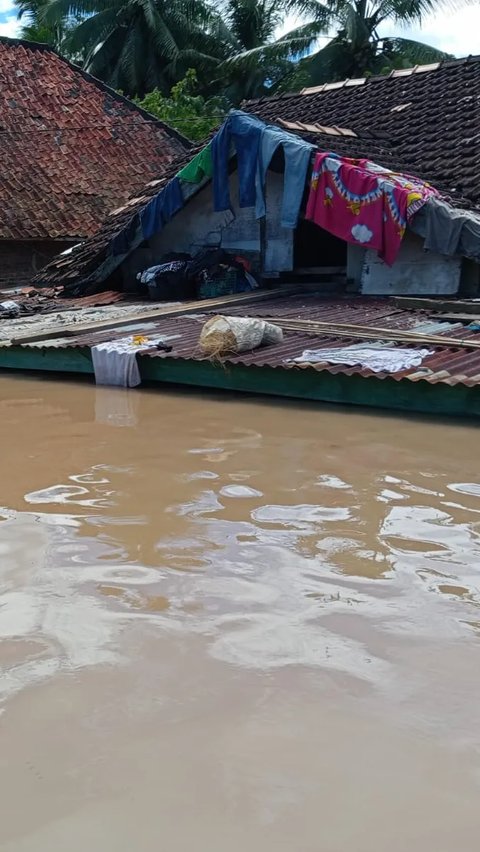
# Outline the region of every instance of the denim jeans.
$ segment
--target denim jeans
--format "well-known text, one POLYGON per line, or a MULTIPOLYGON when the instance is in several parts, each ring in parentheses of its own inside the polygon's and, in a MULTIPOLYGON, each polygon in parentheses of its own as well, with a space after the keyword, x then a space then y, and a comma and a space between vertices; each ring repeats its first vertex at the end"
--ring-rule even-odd
POLYGON ((281 226, 292 229, 296 227, 302 198, 303 196, 309 163, 314 146, 307 142, 275 127, 266 126, 263 130, 259 148, 258 166, 256 178, 256 214, 257 218, 264 216, 266 211, 264 190, 267 171, 274 154, 279 147, 283 146, 284 156, 284 189, 281 216, 281 226))
POLYGON ((183 207, 184 201, 180 183, 176 176, 166 184, 166 185, 143 209, 140 213, 140 218, 144 240, 161 230, 164 224, 169 221, 176 212, 183 207))
POLYGON ((220 130, 212 140, 213 184, 214 206, 215 211, 222 211, 231 209, 229 186, 229 161, 233 146, 236 151, 239 187, 239 207, 254 207, 256 199, 256 187, 255 182, 260 138, 264 124, 257 119, 240 111, 235 110, 231 112, 220 130))

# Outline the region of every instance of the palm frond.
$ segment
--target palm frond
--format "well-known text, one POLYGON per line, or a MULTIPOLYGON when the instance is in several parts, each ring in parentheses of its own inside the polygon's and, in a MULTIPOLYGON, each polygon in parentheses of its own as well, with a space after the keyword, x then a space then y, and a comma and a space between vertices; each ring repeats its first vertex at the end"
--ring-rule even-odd
POLYGON ((44 3, 39 10, 39 20, 47 24, 54 24, 75 17, 85 17, 96 14, 99 12, 114 8, 119 12, 123 7, 126 0, 49 0, 49 2, 44 3))
POLYGON ((170 59, 174 58, 178 51, 178 44, 168 24, 167 17, 160 14, 154 0, 138 0, 140 8, 142 8, 149 35, 155 48, 161 56, 170 59))
POLYGON ((334 10, 328 2, 322 2, 322 0, 287 0, 282 6, 285 15, 297 15, 310 21, 315 22, 322 22, 326 28, 334 19, 334 10))
POLYGON ((284 41, 295 40, 301 38, 306 38, 314 40, 325 33, 325 30, 322 22, 318 21, 315 21, 303 24, 286 33, 283 34, 281 40, 284 41))
POLYGON ((447 53, 427 44, 413 40, 397 37, 382 39, 382 55, 387 56, 391 59, 403 60, 404 65, 417 65, 428 64, 452 58, 452 55, 447 53))
POLYGON ((268 66, 283 60, 290 60, 305 51, 312 43, 314 39, 310 36, 305 36, 284 41, 282 40, 247 50, 228 58, 219 64, 219 73, 229 73, 233 71, 242 71, 253 70, 264 67, 264 75, 268 75, 268 66))
POLYGON ((69 50, 73 52, 85 50, 89 51, 101 44, 119 23, 118 15, 114 9, 106 9, 105 10, 87 18, 72 29, 66 39, 66 44, 69 50))
POLYGON ((398 23, 411 24, 420 23, 424 17, 441 9, 457 11, 464 6, 471 5, 476 0, 379 0, 375 5, 375 15, 377 24, 390 17, 398 23))

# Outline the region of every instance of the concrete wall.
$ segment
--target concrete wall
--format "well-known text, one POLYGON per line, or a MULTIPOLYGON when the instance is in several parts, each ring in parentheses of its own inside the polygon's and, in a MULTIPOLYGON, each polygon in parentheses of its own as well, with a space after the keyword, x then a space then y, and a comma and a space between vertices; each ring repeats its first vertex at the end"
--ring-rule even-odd
POLYGON ((346 273, 348 282, 353 285, 352 289, 360 289, 363 267, 366 251, 362 246, 350 243, 347 243, 347 266, 346 273))
POLYGON ((449 257, 425 251, 423 247, 423 239, 412 232, 408 230, 405 235, 397 258, 392 267, 387 266, 372 250, 366 250, 361 277, 361 291, 367 295, 451 295, 458 292, 460 281, 461 257, 449 257))
POLYGON ((284 185, 284 175, 271 172, 267 172, 266 191, 266 234, 265 273, 275 275, 279 273, 292 270, 294 263, 294 230, 283 228, 280 224, 284 185))
MULTIPOLYGON (((193 255, 206 247, 220 247, 233 252, 247 252, 260 260, 261 245, 260 222, 255 219, 254 208, 238 208, 238 180, 235 172, 230 179, 230 185, 233 214, 229 211, 214 213, 211 183, 189 199, 185 206, 166 226, 161 232, 150 240, 147 247, 143 247, 132 253, 122 266, 123 283, 127 288, 135 279, 136 273, 160 261, 161 257, 170 252, 185 252, 193 255)), ((293 268, 293 231, 281 228, 280 223, 281 202, 283 197, 283 176, 270 172, 267 176, 266 200, 267 212, 265 258, 265 269, 274 275, 293 268)))

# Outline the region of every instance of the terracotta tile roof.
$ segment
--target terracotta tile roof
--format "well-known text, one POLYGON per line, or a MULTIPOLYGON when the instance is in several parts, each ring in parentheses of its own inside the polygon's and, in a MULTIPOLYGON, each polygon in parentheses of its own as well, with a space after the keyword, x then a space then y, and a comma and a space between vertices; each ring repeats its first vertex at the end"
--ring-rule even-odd
POLYGON ((174 156, 186 149, 189 143, 174 131, 43 45, 0 38, 0 157, 2 164, 0 183, 0 239, 18 240, 87 237, 95 233, 107 214, 152 179, 160 176, 174 156))
MULTIPOLYGON (((409 170, 432 183, 453 197, 459 196, 480 207, 480 56, 395 71, 388 76, 364 78, 325 85, 299 93, 251 101, 243 105, 244 109, 271 123, 276 123, 280 120, 351 129, 363 138, 368 132, 386 147, 393 159, 397 157, 409 170)), ((352 149, 356 140, 348 140, 352 149)), ((338 147, 336 139, 334 149, 338 147)))
POLYGON ((50 286, 62 285, 66 287, 78 284, 82 284, 82 292, 90 292, 83 286, 108 258, 110 244, 115 236, 128 226, 147 201, 158 193, 166 183, 202 149, 202 144, 181 153, 164 168, 162 176, 142 185, 138 193, 133 195, 124 205, 112 211, 95 235, 72 249, 68 254, 61 254, 43 269, 33 280, 34 285, 44 286, 46 284, 50 286))

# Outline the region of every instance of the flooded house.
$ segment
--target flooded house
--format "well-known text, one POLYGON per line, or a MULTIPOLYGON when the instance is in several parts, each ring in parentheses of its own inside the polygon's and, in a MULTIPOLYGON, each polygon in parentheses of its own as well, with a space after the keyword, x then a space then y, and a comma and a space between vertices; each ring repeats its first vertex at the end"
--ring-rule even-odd
POLYGON ((399 70, 383 77, 343 81, 292 94, 249 102, 236 117, 252 128, 250 155, 259 161, 255 147, 263 128, 256 121, 276 128, 278 142, 265 170, 263 208, 257 202, 255 189, 251 198, 239 197, 237 179, 244 180, 244 152, 236 156, 235 131, 231 137, 230 196, 219 212, 212 190, 213 165, 209 174, 191 169, 185 180, 185 167, 194 154, 200 162, 205 156, 200 147, 183 157, 163 176, 146 184, 126 205, 113 211, 99 235, 49 267, 38 283, 77 285, 78 293, 98 283, 130 288, 137 272, 158 262, 167 251, 185 252, 193 255, 208 245, 253 253, 263 280, 294 276, 300 270, 314 275, 342 277, 363 294, 438 294, 475 293, 477 288, 480 252, 479 184, 480 154, 475 89, 480 80, 480 59, 470 58, 399 70), (405 233, 394 263, 385 264, 378 252, 350 236, 348 242, 304 216, 315 151, 329 153, 341 160, 357 159, 369 171, 376 166, 430 184, 435 192, 406 222, 405 233), (155 204, 160 210, 168 176, 170 183, 177 175, 181 185, 177 208, 168 224, 163 209, 157 222, 149 216, 152 233, 136 225, 155 204), (311 151, 307 169, 295 183, 290 178, 301 149, 311 151), (285 196, 293 197, 297 213, 288 223, 281 213, 285 196))
POLYGON ((188 147, 186 140, 179 134, 44 45, 1 37, 0 42, 0 152, 2 163, 0 186, 1 221, 0 226, 0 288, 27 284, 53 257, 95 234, 108 213, 135 193, 149 180, 160 175, 172 159, 188 147))
POLYGON ((138 354, 141 379, 295 396, 303 398, 456 413, 480 413, 477 311, 480 249, 480 191, 476 182, 480 157, 473 90, 480 73, 480 59, 470 58, 393 72, 387 77, 348 80, 295 94, 253 101, 231 112, 217 132, 203 144, 182 153, 159 174, 112 211, 96 234, 71 250, 61 254, 36 277, 34 284, 67 303, 88 304, 115 299, 150 301, 150 315, 126 314, 124 324, 54 329, 34 339, 21 338, 4 357, 4 365, 50 368, 94 373, 92 351, 138 330, 144 340, 138 354), (214 362, 198 347, 203 324, 217 314, 273 322, 284 335, 271 346, 229 352, 214 362))

